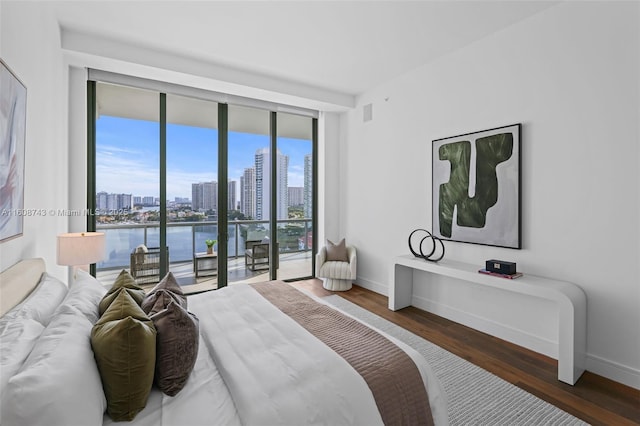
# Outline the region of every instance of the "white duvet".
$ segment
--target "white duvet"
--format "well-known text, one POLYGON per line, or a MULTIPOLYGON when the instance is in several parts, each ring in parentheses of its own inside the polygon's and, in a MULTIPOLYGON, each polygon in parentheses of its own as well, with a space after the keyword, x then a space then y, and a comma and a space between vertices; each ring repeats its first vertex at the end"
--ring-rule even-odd
MULTIPOLYGON (((145 408, 131 423, 137 426, 154 425, 198 426, 211 425, 370 425, 383 424, 373 396, 363 378, 341 357, 269 302, 249 285, 236 284, 223 289, 188 297, 188 307, 200 320, 200 344, 197 362, 185 388, 175 397, 169 397, 154 389, 145 408)), ((411 348, 378 330, 410 355, 420 370, 428 392, 435 425, 447 425, 448 419, 444 394, 438 381, 423 357, 411 348)), ((105 414, 105 424, 116 424, 105 414)))

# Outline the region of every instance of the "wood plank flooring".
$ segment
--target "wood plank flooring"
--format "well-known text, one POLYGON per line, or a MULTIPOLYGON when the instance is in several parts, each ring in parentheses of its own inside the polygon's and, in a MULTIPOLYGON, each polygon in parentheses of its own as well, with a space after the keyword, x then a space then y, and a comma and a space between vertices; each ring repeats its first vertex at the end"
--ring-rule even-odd
POLYGON ((290 283, 305 289, 320 297, 336 294, 424 338, 552 404, 593 425, 640 425, 640 391, 586 371, 574 387, 557 381, 557 361, 545 356, 413 307, 409 307, 396 312, 389 310, 387 297, 357 286, 346 292, 331 292, 324 289, 320 280, 315 279, 290 283))

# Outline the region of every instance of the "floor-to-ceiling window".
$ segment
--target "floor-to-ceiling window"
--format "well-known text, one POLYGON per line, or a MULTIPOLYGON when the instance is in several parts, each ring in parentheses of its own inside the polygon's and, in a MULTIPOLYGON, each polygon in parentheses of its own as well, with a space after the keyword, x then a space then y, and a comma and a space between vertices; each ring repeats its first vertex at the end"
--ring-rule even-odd
POLYGON ((268 110, 243 106, 230 105, 228 111, 229 130, 228 135, 228 179, 230 194, 235 194, 235 209, 228 209, 228 224, 231 246, 228 253, 235 253, 243 261, 241 268, 229 263, 228 278, 229 282, 263 281, 269 279, 269 273, 272 266, 269 255, 269 245, 270 213, 269 197, 271 185, 270 180, 270 114, 268 110))
POLYGON ((95 227, 106 234, 106 258, 96 266, 98 270, 118 270, 130 267, 132 250, 142 245, 153 250, 159 249, 159 239, 160 151, 159 96, 157 92, 98 82, 95 86, 95 188, 95 227))
POLYGON ((313 275, 312 255, 313 239, 313 151, 312 118, 286 113, 277 113, 277 129, 276 192, 277 233, 279 264, 284 264, 289 266, 278 270, 277 279, 287 279, 313 275))
POLYGON ((193 88, 186 94, 142 89, 111 83, 89 82, 96 86, 95 95, 88 100, 95 103, 95 137, 89 137, 90 151, 95 148, 95 167, 89 167, 89 182, 95 176, 95 194, 88 194, 102 215, 96 216, 95 228, 107 234, 107 258, 96 266, 98 278, 108 286, 123 267, 144 277, 144 282, 152 282, 169 269, 187 291, 202 291, 236 282, 262 281, 275 278, 292 279, 313 276, 313 254, 314 134, 315 118, 289 113, 275 113, 270 104, 265 107, 218 103, 207 96, 193 96, 193 88), (145 272, 145 258, 164 266, 153 272, 145 272))
POLYGON ((166 154, 166 190, 167 246, 170 250, 170 262, 176 265, 177 282, 183 286, 197 285, 199 280, 216 280, 218 270, 217 245, 218 238, 218 179, 218 104, 215 102, 168 94, 166 104, 167 119, 166 154), (178 265, 187 266, 179 270, 178 265), (187 265, 192 264, 191 270, 187 265))

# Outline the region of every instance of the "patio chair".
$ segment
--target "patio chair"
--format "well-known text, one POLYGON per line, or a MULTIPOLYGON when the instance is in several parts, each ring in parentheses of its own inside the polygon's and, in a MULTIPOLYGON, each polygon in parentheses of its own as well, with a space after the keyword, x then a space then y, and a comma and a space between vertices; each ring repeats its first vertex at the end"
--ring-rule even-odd
MULTIPOLYGON (((261 240, 247 240, 245 243, 245 266, 252 271, 255 271, 261 269, 268 269, 270 261, 270 243, 268 238, 261 240)), ((278 268, 278 256, 276 256, 275 263, 275 268, 278 268)), ((276 243, 276 249, 278 249, 278 243, 276 243)))
MULTIPOLYGON (((130 272, 137 284, 151 284, 158 283, 162 277, 160 277, 160 247, 147 247, 143 245, 139 245, 130 255, 130 272)), ((166 259, 167 268, 168 267, 169 251, 167 246, 166 259)))

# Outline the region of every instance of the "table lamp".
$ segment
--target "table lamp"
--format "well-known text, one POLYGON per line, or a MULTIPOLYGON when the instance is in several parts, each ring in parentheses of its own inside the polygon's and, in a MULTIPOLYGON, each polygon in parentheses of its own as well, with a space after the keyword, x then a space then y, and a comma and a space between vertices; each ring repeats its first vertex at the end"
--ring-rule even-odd
POLYGON ((103 259, 105 254, 105 234, 100 232, 82 232, 78 233, 68 233, 57 235, 57 264, 61 265, 72 266, 74 273, 74 280, 76 277, 76 273, 77 267, 86 271, 89 270, 88 266, 103 259))

